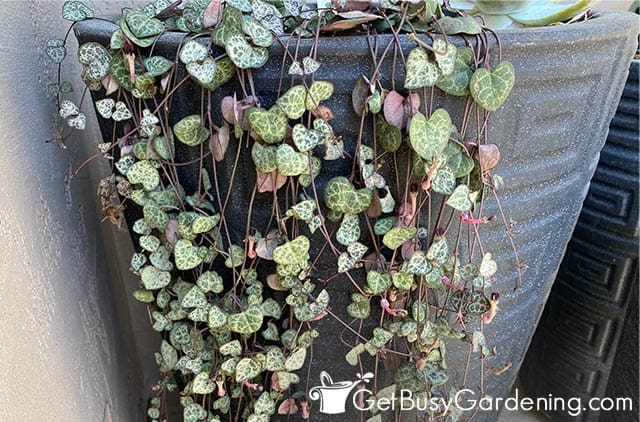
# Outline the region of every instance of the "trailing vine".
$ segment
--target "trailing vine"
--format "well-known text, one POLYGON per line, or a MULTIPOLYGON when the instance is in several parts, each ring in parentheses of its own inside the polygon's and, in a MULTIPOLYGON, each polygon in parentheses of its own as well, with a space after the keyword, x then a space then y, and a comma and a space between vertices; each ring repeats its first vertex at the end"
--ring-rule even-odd
MULTIPOLYGON (((113 173, 100 180, 99 190, 104 218, 124 227, 125 211, 137 245, 130 268, 140 279, 134 298, 147 305, 153 328, 162 335, 156 359, 161 375, 146 415, 154 421, 167 419, 166 392, 179 390, 184 421, 246 420, 267 422, 273 414, 298 414, 307 420, 314 411, 300 381, 326 318, 336 319, 345 330, 338 338, 320 340, 349 344, 346 361, 363 372, 363 358, 374 357, 376 370, 385 358, 391 381, 385 386, 377 376, 372 387, 378 401, 402 387, 423 398, 453 396, 461 385, 449 381, 445 347, 462 347, 481 360, 492 353, 483 330, 496 316, 500 290, 512 288, 496 281, 497 263, 481 241, 485 224, 504 224, 513 249, 518 273, 527 265, 518 258, 510 227, 501 207, 498 217, 484 214, 484 202, 497 199, 502 179, 492 173, 500 159, 499 147, 488 138, 488 119, 506 100, 514 84, 514 68, 507 60, 490 61, 489 48, 499 44, 496 33, 468 14, 434 0, 414 2, 382 1, 379 6, 350 2, 319 10, 299 0, 270 1, 256 0, 158 0, 141 9, 123 8, 107 46, 93 41, 80 45, 77 54, 86 88, 79 106, 64 97, 72 85, 60 79, 49 87, 59 104, 59 115, 69 129, 60 129, 56 138, 61 145, 87 122, 80 106, 92 97, 97 114, 111 128, 112 138, 98 143, 96 157, 112 161, 113 173), (367 38, 371 49, 372 72, 353 81, 352 108, 360 123, 356 137, 342 135, 344 118, 333 113, 334 83, 315 77, 326 64, 322 62, 322 34, 355 33, 367 38), (263 68, 276 44, 283 50, 278 93, 264 92, 252 69, 263 68), (331 283, 350 283, 353 295, 344 315, 331 307, 331 283), (230 206, 236 183, 255 180, 244 216, 230 206), (180 32, 184 35, 172 57, 156 53, 167 32, 180 32), (173 99, 189 88, 192 115, 175 115, 173 99), (332 161, 346 163, 344 174, 328 173, 323 167, 332 161), (255 168, 239 165, 248 153, 255 168), (443 103, 442 95, 460 100, 443 103), (232 86, 232 95, 218 96, 232 86), (218 168, 228 162, 229 174, 218 168)), ((92 10, 79 1, 66 1, 62 16, 74 24, 94 16, 92 10)), ((58 65, 66 57, 66 38, 49 40, 46 53, 58 65)), ((429 409, 432 419, 461 418, 456 409, 429 409)))

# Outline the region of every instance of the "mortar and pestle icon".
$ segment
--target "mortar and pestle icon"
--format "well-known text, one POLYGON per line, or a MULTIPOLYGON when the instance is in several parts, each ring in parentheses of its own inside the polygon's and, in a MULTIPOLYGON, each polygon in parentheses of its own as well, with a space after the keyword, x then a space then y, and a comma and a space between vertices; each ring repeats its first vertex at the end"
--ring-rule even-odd
POLYGON ((355 381, 342 381, 334 383, 331 377, 326 371, 321 371, 320 376, 321 386, 316 386, 310 389, 308 395, 313 400, 320 400, 320 412, 326 414, 338 414, 345 413, 345 407, 347 399, 352 390, 361 382, 368 382, 374 375, 371 373, 367 373, 362 376, 357 373, 358 379, 355 381))

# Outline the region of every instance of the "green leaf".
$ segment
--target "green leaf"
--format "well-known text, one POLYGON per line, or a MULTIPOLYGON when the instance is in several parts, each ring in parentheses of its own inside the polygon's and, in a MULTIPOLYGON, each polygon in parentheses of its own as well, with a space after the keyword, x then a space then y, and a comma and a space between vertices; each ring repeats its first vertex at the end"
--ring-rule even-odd
POLYGON ((281 305, 272 298, 267 298, 261 305, 263 315, 265 316, 272 317, 276 319, 280 318, 282 313, 281 309, 281 305))
POLYGON ((452 130, 452 123, 448 112, 444 109, 439 108, 435 111, 428 120, 421 112, 414 115, 411 121, 410 128, 410 142, 412 147, 420 157, 429 161, 438 156, 445 148, 452 130))
POLYGON ((245 254, 243 248, 237 245, 232 245, 229 249, 229 255, 225 261, 225 266, 229 268, 235 268, 242 265, 244 261, 245 254))
POLYGON ((254 404, 254 412, 263 418, 257 419, 256 418, 256 422, 267 422, 270 420, 267 415, 271 415, 275 413, 275 401, 271 397, 269 392, 265 391, 257 399, 254 404))
POLYGON ((140 302, 145 303, 151 303, 155 301, 155 298, 153 292, 149 290, 140 289, 136 290, 132 293, 132 294, 134 298, 140 302))
POLYGON ((502 61, 493 71, 483 68, 476 70, 470 82, 470 91, 473 98, 478 104, 487 110, 494 111, 502 105, 506 100, 514 85, 515 77, 513 65, 507 61, 502 61))
POLYGON ((294 264, 306 264, 309 258, 308 251, 309 253, 310 241, 306 236, 300 235, 294 239, 276 248, 273 252, 273 259, 276 263, 281 265, 294 264))
POLYGON ((441 75, 441 71, 436 64, 430 61, 426 51, 419 47, 417 47, 410 51, 406 64, 406 75, 404 85, 406 89, 418 89, 418 88, 434 86, 441 75))
POLYGON ((261 139, 268 143, 276 143, 281 141, 285 136, 287 128, 287 117, 286 115, 279 106, 274 106, 268 111, 264 109, 255 107, 250 109, 248 112, 249 123, 254 131, 259 135, 261 139))
POLYGON ((353 366, 357 366, 359 362, 359 355, 365 351, 365 344, 361 343, 351 349, 350 350, 345 356, 345 360, 351 365, 353 366))
POLYGON ((159 76, 164 74, 170 70, 173 66, 173 62, 161 56, 154 56, 143 59, 143 62, 147 72, 153 76, 159 76))
POLYGON ((284 370, 284 367, 286 359, 281 349, 276 347, 275 347, 268 350, 266 357, 265 364, 265 369, 272 372, 284 370))
POLYGON ((206 45, 202 44, 195 40, 190 40, 184 44, 180 50, 179 56, 181 63, 187 64, 195 62, 199 62, 205 59, 208 53, 206 45))
POLYGON ((227 356, 231 355, 232 356, 239 356, 242 352, 242 348, 240 342, 237 340, 233 340, 233 341, 226 343, 221 346, 220 345, 219 351, 222 355, 227 356))
POLYGON ((395 272, 392 276, 393 285, 400 289, 408 290, 413 286, 414 276, 411 274, 403 272, 395 272))
POLYGON ((444 33, 448 35, 452 35, 464 33, 470 35, 476 35, 482 33, 482 28, 478 22, 471 16, 467 15, 467 16, 452 18, 454 17, 445 16, 439 19, 434 27, 439 29, 444 33))
POLYGON ((339 176, 331 179, 327 184, 324 191, 324 201, 331 210, 347 214, 358 214, 368 208, 373 197, 372 190, 364 188, 356 191, 350 181, 345 177, 339 176))
POLYGON ((154 267, 149 265, 143 268, 140 273, 142 283, 147 290, 151 290, 160 289, 167 286, 171 281, 171 274, 166 271, 161 271, 154 267))
POLYGON ((395 225, 396 221, 396 217, 387 217, 378 219, 374 225, 374 233, 377 235, 385 235, 388 231, 392 229, 393 225, 395 225))
POLYGON ((295 217, 297 219, 303 220, 307 221, 314 217, 314 212, 316 209, 316 204, 314 200, 304 200, 294 205, 290 210, 287 210, 286 215, 295 217))
POLYGON ((166 340, 162 340, 161 345, 161 352, 162 360, 167 371, 170 371, 174 369, 178 361, 178 355, 176 349, 170 345, 166 340))
POLYGON ((213 329, 217 329, 222 327, 226 325, 228 320, 228 315, 224 312, 217 306, 212 306, 209 312, 208 323, 209 327, 213 329))
POLYGON ((185 406, 183 410, 183 414, 184 422, 197 422, 207 417, 207 412, 200 404, 194 403, 190 403, 185 406))
POLYGON ((184 308, 200 308, 204 307, 208 304, 206 296, 203 290, 199 286, 195 285, 189 291, 181 300, 181 306, 184 308))
POLYGON ((169 219, 168 215, 164 212, 158 207, 152 204, 147 204, 143 209, 144 220, 150 228, 154 228, 158 229, 163 230, 168 223, 169 219))
POLYGON ((192 245, 191 241, 181 239, 176 242, 174 249, 175 262, 176 266, 179 270, 187 270, 192 269, 196 267, 202 263, 202 259, 198 253, 198 248, 192 245))
POLYGON ((83 80, 91 82, 100 82, 109 73, 111 56, 106 48, 100 44, 95 42, 89 42, 81 45, 78 49, 78 59, 83 66, 82 75, 83 80))
POLYGON ((206 216, 200 215, 193 220, 191 227, 191 231, 196 234, 203 233, 207 233, 213 229, 216 226, 220 219, 220 214, 216 214, 211 216, 206 216))
POLYGON ((453 172, 448 166, 445 166, 436 170, 432 182, 432 186, 433 191, 440 193, 444 195, 449 195, 453 194, 456 182, 455 174, 453 172))
POLYGON ((407 263, 405 270, 407 273, 417 275, 426 275, 430 271, 432 267, 428 260, 424 251, 420 250, 419 251, 415 251, 407 263))
POLYGON ((190 146, 196 146, 203 142, 206 139, 208 139, 210 133, 208 129, 203 126, 201 116, 194 114, 184 118, 174 125, 174 133, 180 142, 190 146))
POLYGON ((393 250, 399 247, 404 243, 409 240, 415 237, 417 233, 417 229, 414 227, 409 228, 405 227, 398 227, 390 230, 384 235, 383 239, 383 243, 388 247, 393 250))
POLYGON ((251 153, 253 161, 257 169, 265 173, 270 173, 278 169, 277 158, 277 147, 273 146, 264 146, 258 142, 254 142, 251 153))
POLYGON ((393 337, 392 333, 384 329, 376 326, 373 330, 373 338, 369 341, 372 345, 378 348, 384 347, 384 345, 388 343, 393 337))
POLYGON ((214 391, 216 386, 215 382, 210 379, 207 372, 202 372, 197 375, 193 379, 191 388, 193 393, 198 394, 209 394, 214 391))
POLYGON ((338 273, 343 273, 348 271, 353 268, 357 261, 357 259, 353 257, 348 253, 344 252, 338 256, 338 273))
POLYGON ((304 113, 306 109, 305 106, 305 100, 307 92, 306 89, 303 85, 296 85, 291 88, 276 101, 276 104, 281 108, 288 118, 295 120, 299 119, 304 113))
POLYGON ((480 276, 487 278, 492 277, 496 273, 497 269, 497 263, 492 258, 492 253, 486 252, 483 257, 479 270, 480 276))
POLYGON ((190 76, 197 82, 202 86, 206 87, 213 82, 216 76, 217 66, 216 62, 212 57, 207 57, 200 62, 191 62, 186 65, 186 69, 190 76))
POLYGON ((445 203, 458 211, 464 212, 465 211, 469 211, 472 207, 472 203, 469 197, 469 190, 467 185, 461 184, 456 187, 454 191, 445 203))
POLYGON ((247 42, 242 34, 236 33, 230 33, 225 40, 225 48, 229 57, 237 67, 244 69, 249 68, 262 68, 268 59, 269 53, 267 49, 262 47, 253 47, 247 42))
POLYGON ((292 135, 294 143, 300 152, 304 152, 312 150, 320 141, 322 136, 320 132, 316 130, 312 129, 307 129, 304 125, 300 124, 296 124, 293 128, 292 135))
POLYGON ((262 309, 257 305, 250 305, 245 312, 228 315, 228 321, 229 329, 234 332, 247 335, 256 332, 260 327, 262 325, 263 317, 262 309))
POLYGON ((325 81, 314 81, 309 89, 305 101, 305 106, 307 110, 313 110, 317 108, 320 102, 330 98, 333 93, 334 87, 332 83, 325 81))
POLYGON ((348 245, 347 246, 347 251, 353 258, 357 260, 362 258, 367 251, 368 247, 358 242, 354 242, 348 245))
POLYGON ((295 151, 294 148, 287 144, 282 144, 278 146, 276 153, 276 160, 279 173, 285 176, 297 176, 304 173, 308 173, 309 165, 309 159, 307 154, 305 153, 295 151))
POLYGON ((224 289, 222 277, 221 277, 214 271, 206 271, 199 276, 196 283, 204 292, 208 292, 221 293, 224 289))
POLYGON ((376 120, 376 137, 378 144, 385 151, 390 152, 394 152, 398 150, 402 141, 402 136, 400 128, 397 127, 386 122, 380 115, 376 120))
POLYGON ((454 72, 455 67, 455 63, 457 54, 457 50, 456 46, 451 43, 447 43, 444 39, 440 38, 434 40, 432 46, 435 51, 435 58, 441 71, 442 75, 449 75, 454 72))
POLYGON ((427 259, 435 261, 440 264, 444 264, 447 260, 449 251, 448 250, 448 245, 446 240, 444 237, 440 237, 435 240, 429 248, 426 255, 427 259))
POLYGON ((55 63, 57 64, 61 63, 64 59, 66 55, 66 49, 64 45, 64 40, 60 39, 49 39, 47 42, 46 53, 49 58, 55 63))
POLYGON ((293 352, 286 360, 284 366, 287 371, 295 371, 300 369, 304 364, 305 358, 306 360, 307 349, 300 347, 293 352))
POLYGON ((336 240, 341 244, 347 246, 351 245, 359 239, 361 233, 359 223, 359 219, 357 215, 351 214, 346 214, 343 218, 342 222, 336 233, 336 240))
POLYGON ((235 370, 235 376, 236 382, 241 382, 245 380, 249 380, 259 375, 262 371, 262 367, 261 363, 257 359, 247 358, 242 358, 237 364, 235 370))
POLYGON ((66 1, 63 6, 62 13, 62 17, 66 20, 76 22, 91 18, 94 16, 93 10, 80 1, 66 1))
POLYGON ((270 47, 273 42, 273 37, 270 31, 268 30, 254 18, 248 15, 242 22, 242 29, 244 33, 248 35, 256 46, 265 47, 270 47))
POLYGON ((448 375, 446 371, 439 366, 435 364, 429 362, 425 365, 424 373, 428 381, 434 386, 439 386, 445 384, 448 380, 448 375))
POLYGON ((453 71, 449 74, 441 77, 436 84, 438 88, 451 95, 460 96, 465 96, 469 95, 469 84, 474 73, 472 68, 473 60, 474 60, 473 53, 470 48, 465 47, 463 48, 458 48, 456 54, 456 59, 454 63, 453 71))
POLYGON ((358 293, 353 293, 351 297, 353 302, 347 306, 347 312, 351 317, 363 320, 368 318, 371 310, 369 298, 365 296, 358 293))
POLYGON ((391 275, 386 273, 382 273, 372 270, 367 273, 367 285, 365 288, 365 292, 372 294, 379 294, 385 292, 392 284, 392 280, 391 275))

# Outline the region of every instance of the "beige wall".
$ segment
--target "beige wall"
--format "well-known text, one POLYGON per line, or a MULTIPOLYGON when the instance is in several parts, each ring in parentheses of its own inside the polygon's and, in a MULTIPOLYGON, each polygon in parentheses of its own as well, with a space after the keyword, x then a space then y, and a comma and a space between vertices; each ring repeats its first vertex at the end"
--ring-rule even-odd
MULTIPOLYGON (((144 391, 137 349, 132 340, 132 331, 138 331, 147 348, 139 352, 145 355, 145 362, 155 365, 149 350, 156 347, 157 337, 150 336, 143 306, 134 307, 136 326, 131 326, 127 299, 135 284, 126 270, 126 261, 117 266, 105 259, 107 252, 119 248, 125 256, 131 247, 125 235, 104 243, 104 236, 112 237, 111 228, 98 222, 95 200, 95 176, 100 171, 95 165, 66 187, 64 170, 78 165, 87 153, 83 145, 95 141, 95 129, 84 138, 78 136, 69 142, 70 148, 65 151, 44 142, 54 135, 56 105, 46 95, 46 87, 55 77, 53 64, 42 58, 47 38, 62 36, 68 23, 59 18, 62 2, 3 1, 2 5, 0 43, 0 167, 2 176, 0 190, 0 421, 133 421, 142 419, 144 391)), ((112 12, 124 2, 93 1, 93 7, 101 14, 112 12)), ((67 69, 77 70, 72 56, 67 69)), ((147 378, 154 375, 147 369, 147 378)))

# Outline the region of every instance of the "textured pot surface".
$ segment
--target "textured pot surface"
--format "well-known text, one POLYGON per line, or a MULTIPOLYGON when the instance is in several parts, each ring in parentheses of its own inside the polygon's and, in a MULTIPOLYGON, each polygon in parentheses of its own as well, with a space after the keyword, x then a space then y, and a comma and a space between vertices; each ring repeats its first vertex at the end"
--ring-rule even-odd
MULTIPOLYGON (((507 397, 542 310, 598 161, 598 156, 622 91, 630 60, 636 45, 637 18, 631 14, 606 14, 588 22, 545 28, 501 32, 502 58, 514 63, 516 83, 506 104, 490 117, 489 139, 500 146, 502 159, 497 171, 506 181, 500 195, 508 217, 517 223, 515 240, 521 257, 527 264, 523 285, 515 292, 516 277, 515 260, 502 225, 498 222, 482 226, 483 243, 499 264, 498 278, 490 290, 501 292, 500 310, 495 320, 484 328, 490 347, 496 346, 497 355, 486 359, 484 364, 497 369, 510 362, 512 367, 499 376, 484 373, 484 392, 494 397, 507 397)), ((351 93, 358 74, 370 75, 372 67, 366 36, 323 39, 318 50, 318 59, 322 64, 315 78, 334 82, 334 96, 326 103, 340 119, 341 127, 334 127, 336 133, 343 135, 347 152, 353 152, 360 119, 352 112, 351 93)), ((343 327, 331 318, 325 318, 318 326, 321 336, 314 346, 308 386, 319 385, 320 371, 326 371, 337 381, 353 381, 359 369, 347 365, 344 356, 349 349, 337 339, 343 327)), ((232 226, 238 239, 243 236, 249 202, 255 178, 249 151, 245 148, 241 153, 229 209, 232 226)), ((264 107, 274 103, 279 82, 282 50, 272 48, 270 60, 264 68, 254 72, 257 93, 264 107)), ((465 385, 461 385, 467 346, 448 347, 448 361, 454 387, 479 391, 480 361, 473 359, 465 385)), ((200 104, 201 89, 188 83, 171 104, 173 123, 194 112, 192 104, 200 104)), ((113 26, 101 21, 88 21, 75 26, 79 42, 98 41, 106 44, 113 26)), ((339 279, 327 284, 333 312, 344 316, 353 288, 345 279, 339 279)), ((339 160, 325 164, 318 179, 321 185, 333 176, 349 174, 351 161, 339 160)), ((254 206, 253 220, 260 223, 271 214, 271 194, 264 194, 254 206)), ((156 48, 156 52, 173 55, 182 36, 169 34, 162 37, 156 48)), ((218 179, 229 180, 234 161, 227 159, 217 165, 218 179)), ((316 278, 335 273, 335 261, 319 262, 316 278)), ((191 154, 184 145, 176 145, 179 161, 188 161, 191 154)), ((487 216, 499 213, 492 200, 485 205, 487 216)), ((378 52, 382 51, 391 40, 390 36, 380 36, 378 52)), ((187 192, 191 194, 197 174, 183 184, 187 192)), ((383 82, 391 73, 391 62, 381 68, 383 82)), ((483 412, 480 420, 495 421, 496 412, 483 412)), ((217 99, 232 92, 231 86, 212 94, 217 99)), ((311 43, 302 41, 299 54, 306 55, 311 43)), ((313 420, 336 420, 335 416, 317 414, 313 420)), ((498 49, 492 48, 493 65, 498 63, 498 49)), ((402 36, 407 51, 416 44, 402 36)), ((103 136, 111 138, 110 128, 104 127, 103 136)), ((221 123, 222 117, 214 114, 214 122, 221 123)), ((180 176, 189 174, 187 167, 180 176)), ((236 152, 230 147, 229 157, 236 152)))
MULTIPOLYGON (((638 219, 639 207, 638 106, 640 60, 632 62, 628 80, 617 112, 610 126, 610 131, 582 211, 539 326, 534 337, 521 373, 522 383, 528 394, 542 396, 550 393, 560 397, 582 397, 585 403, 592 397, 635 397, 634 410, 638 405, 638 237, 640 226, 638 219), (549 367, 545 373, 538 372, 542 365, 549 367)), ((576 419, 565 412, 548 413, 556 420, 597 421, 602 420, 632 421, 634 412, 607 413, 586 412, 576 419)))

